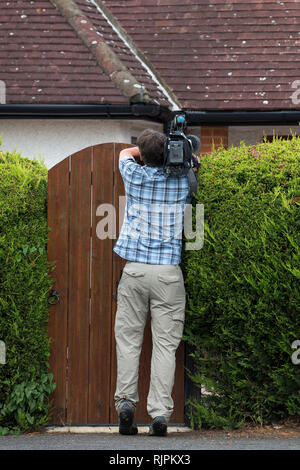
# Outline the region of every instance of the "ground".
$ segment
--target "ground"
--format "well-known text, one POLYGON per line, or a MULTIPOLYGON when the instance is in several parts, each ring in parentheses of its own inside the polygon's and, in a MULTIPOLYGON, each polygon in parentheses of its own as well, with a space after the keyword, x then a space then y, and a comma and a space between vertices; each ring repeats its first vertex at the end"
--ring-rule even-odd
POLYGON ((300 450, 300 428, 299 423, 288 423, 290 424, 259 427, 250 427, 239 430, 228 431, 220 430, 200 430, 181 433, 171 433, 166 437, 149 437, 145 433, 134 436, 121 436, 117 434, 92 434, 54 433, 43 432, 29 433, 18 436, 6 436, 0 438, 0 450, 17 450, 21 449, 32 450, 106 450, 111 451, 113 456, 115 450, 153 450, 157 451, 164 450, 180 450, 184 451, 193 450, 294 450, 300 450))

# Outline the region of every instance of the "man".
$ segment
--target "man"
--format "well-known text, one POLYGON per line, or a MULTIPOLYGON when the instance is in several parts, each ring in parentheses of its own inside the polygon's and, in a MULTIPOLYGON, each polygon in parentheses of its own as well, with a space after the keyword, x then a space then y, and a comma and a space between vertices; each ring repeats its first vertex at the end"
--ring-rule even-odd
POLYGON ((119 159, 119 167, 124 183, 126 198, 125 215, 119 238, 114 247, 114 251, 121 257, 127 260, 118 287, 118 305, 115 326, 115 333, 117 349, 117 383, 115 395, 115 404, 119 417, 119 430, 121 434, 135 435, 138 431, 134 418, 134 414, 138 400, 138 369, 144 329, 149 308, 151 312, 151 323, 153 348, 152 353, 150 386, 147 402, 147 411, 153 420, 148 435, 166 435, 168 422, 173 411, 173 401, 171 395, 174 382, 175 368, 175 354, 182 337, 185 311, 185 288, 180 266, 184 207, 189 191, 189 184, 187 176, 168 176, 163 169, 163 153, 166 136, 147 128, 138 138, 136 147, 129 148, 121 151, 119 159), (136 161, 144 162, 143 166, 136 161))

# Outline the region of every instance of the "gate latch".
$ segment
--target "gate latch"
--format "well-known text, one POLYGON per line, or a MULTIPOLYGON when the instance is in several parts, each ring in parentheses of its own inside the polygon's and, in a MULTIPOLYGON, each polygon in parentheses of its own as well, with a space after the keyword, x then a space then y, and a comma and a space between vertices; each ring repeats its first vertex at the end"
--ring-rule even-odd
POLYGON ((54 305, 58 303, 59 301, 59 293, 55 290, 52 289, 50 292, 48 299, 48 303, 51 305, 54 305))

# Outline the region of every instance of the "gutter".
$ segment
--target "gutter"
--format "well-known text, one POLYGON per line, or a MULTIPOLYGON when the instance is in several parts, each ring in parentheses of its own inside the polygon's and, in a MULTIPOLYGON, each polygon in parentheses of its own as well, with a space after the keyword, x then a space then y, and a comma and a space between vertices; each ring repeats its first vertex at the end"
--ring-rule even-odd
POLYGON ((174 115, 179 112, 185 115, 188 126, 217 126, 232 125, 236 126, 245 125, 298 125, 300 121, 300 111, 290 110, 264 111, 208 111, 180 110, 176 112, 172 112, 167 108, 159 105, 138 103, 129 105, 95 104, 79 105, 73 104, 0 104, 0 119, 8 118, 17 119, 35 119, 48 118, 63 119, 67 118, 76 119, 92 119, 147 120, 165 124, 165 131, 174 115))
POLYGON ((249 111, 245 110, 241 111, 206 111, 185 110, 181 111, 185 114, 188 125, 192 126, 227 125, 232 125, 236 126, 243 125, 273 125, 277 124, 284 125, 298 125, 300 121, 300 111, 290 110, 259 111, 249 111))
POLYGON ((104 104, 77 105, 75 104, 63 105, 57 104, 0 104, 0 119, 8 118, 17 119, 29 119, 53 118, 58 119, 73 118, 98 119, 135 119, 139 120, 143 119, 161 123, 167 122, 172 118, 172 114, 169 109, 159 105, 147 104, 118 105, 104 104))

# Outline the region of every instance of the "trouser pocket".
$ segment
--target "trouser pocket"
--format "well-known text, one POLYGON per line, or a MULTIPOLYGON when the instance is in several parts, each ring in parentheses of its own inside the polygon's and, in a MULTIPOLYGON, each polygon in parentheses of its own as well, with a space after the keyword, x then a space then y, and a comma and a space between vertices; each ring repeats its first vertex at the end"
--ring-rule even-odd
POLYGON ((160 285, 161 291, 161 296, 165 303, 169 304, 170 312, 173 320, 184 323, 185 317, 185 289, 182 274, 180 270, 172 274, 163 273, 158 275, 158 281, 160 285))
POLYGON ((143 268, 142 268, 136 263, 132 265, 132 263, 126 263, 125 267, 123 268, 122 277, 131 276, 129 277, 135 278, 145 277, 145 272, 143 268))

